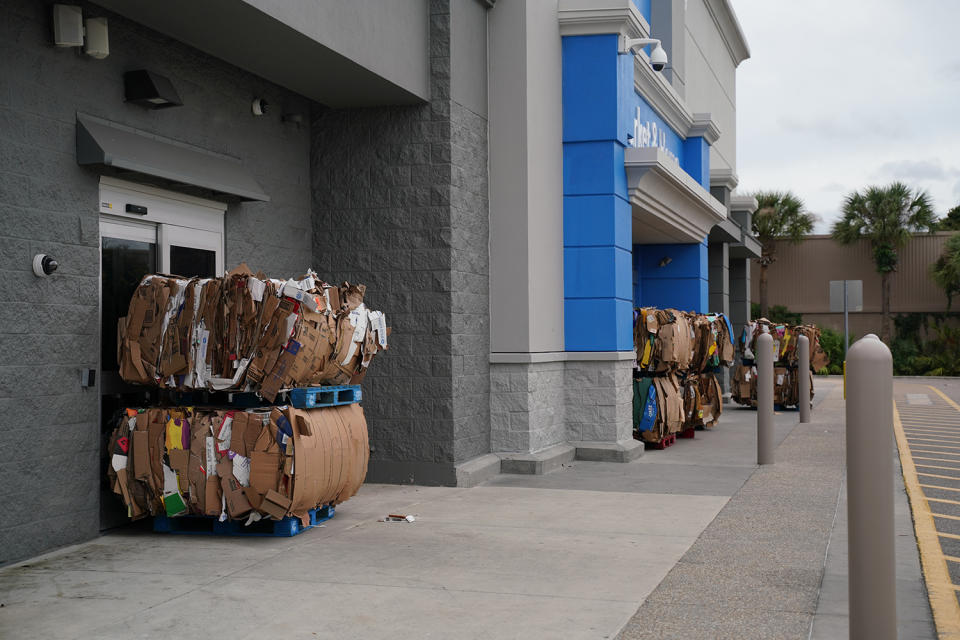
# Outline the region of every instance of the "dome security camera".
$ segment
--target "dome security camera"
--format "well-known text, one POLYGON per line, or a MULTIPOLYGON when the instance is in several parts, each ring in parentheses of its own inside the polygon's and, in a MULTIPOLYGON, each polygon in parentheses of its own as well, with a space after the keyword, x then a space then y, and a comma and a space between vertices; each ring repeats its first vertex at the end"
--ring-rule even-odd
POLYGON ((658 72, 663 70, 668 62, 668 56, 663 48, 659 39, 647 38, 622 39, 619 53, 624 54, 633 53, 635 49, 639 50, 647 46, 653 45, 654 47, 649 57, 649 61, 653 70, 658 72))
POLYGON ((252 101, 251 110, 254 116, 262 116, 266 114, 268 110, 269 104, 267 101, 261 98, 257 98, 252 101))
POLYGON ((668 58, 666 53, 662 46, 658 43, 650 55, 650 64, 654 71, 662 71, 668 62, 668 58))
POLYGON ((57 270, 59 263, 47 254, 38 254, 34 256, 32 265, 33 271, 37 277, 42 277, 49 276, 57 270))

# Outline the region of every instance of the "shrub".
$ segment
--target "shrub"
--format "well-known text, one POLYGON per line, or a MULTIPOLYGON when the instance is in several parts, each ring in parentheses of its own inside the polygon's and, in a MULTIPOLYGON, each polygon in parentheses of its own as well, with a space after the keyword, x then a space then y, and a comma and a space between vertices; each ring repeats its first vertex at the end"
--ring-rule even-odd
MULTIPOLYGON (((797 325, 802 324, 802 314, 790 312, 786 306, 782 305, 773 305, 769 307, 769 313, 767 319, 776 324, 782 324, 797 325)), ((751 319, 755 320, 760 317, 760 307, 759 303, 751 303, 751 319)))

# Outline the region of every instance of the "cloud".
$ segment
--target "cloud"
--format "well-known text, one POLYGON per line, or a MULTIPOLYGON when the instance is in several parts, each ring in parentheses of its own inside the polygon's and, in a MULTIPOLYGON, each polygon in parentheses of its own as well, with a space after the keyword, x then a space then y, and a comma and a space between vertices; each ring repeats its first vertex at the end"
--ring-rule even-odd
POLYGON ((836 192, 842 192, 847 190, 846 186, 838 182, 831 182, 821 187, 821 191, 836 192))
POLYGON ((878 177, 887 177, 904 180, 941 181, 953 178, 960 177, 960 170, 953 167, 945 168, 938 158, 917 161, 909 160, 892 161, 882 164, 874 175, 878 177))

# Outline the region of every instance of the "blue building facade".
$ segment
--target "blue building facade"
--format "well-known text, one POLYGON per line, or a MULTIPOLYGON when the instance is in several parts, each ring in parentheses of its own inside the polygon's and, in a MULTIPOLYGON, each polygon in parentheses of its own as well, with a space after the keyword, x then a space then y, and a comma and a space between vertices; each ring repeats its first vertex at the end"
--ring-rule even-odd
MULTIPOLYGON (((677 132, 650 104, 635 83, 636 66, 648 64, 630 52, 623 52, 623 35, 613 34, 564 36, 562 42, 564 282, 565 347, 567 351, 623 351, 632 349, 632 309, 636 306, 660 306, 700 312, 708 312, 708 245, 706 232, 695 242, 656 242, 663 232, 649 233, 637 204, 630 201, 632 188, 624 161, 628 149, 656 150, 661 162, 686 175, 686 188, 702 199, 710 197, 710 143, 704 130, 677 132)), ((642 15, 649 15, 651 3, 635 2, 642 15)), ((722 222, 722 213, 716 212, 716 222, 722 222)))

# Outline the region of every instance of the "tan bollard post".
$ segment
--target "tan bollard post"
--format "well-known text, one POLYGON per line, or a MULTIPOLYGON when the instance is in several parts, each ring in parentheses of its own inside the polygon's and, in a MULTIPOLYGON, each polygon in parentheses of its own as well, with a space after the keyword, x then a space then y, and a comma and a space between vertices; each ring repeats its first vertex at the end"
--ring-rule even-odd
POLYGON ((897 636, 896 609, 893 485, 893 436, 892 357, 889 348, 873 334, 869 334, 850 347, 847 360, 848 376, 846 408, 846 444, 848 511, 849 602, 850 612, 849 639, 895 640, 897 636))
POLYGON ((810 348, 809 339, 804 335, 800 335, 798 345, 799 358, 798 373, 799 378, 798 391, 798 395, 799 423, 810 423, 811 402, 810 377, 810 348))
POLYGON ((772 464, 774 460, 773 426, 774 416, 774 396, 773 337, 768 333, 763 333, 757 339, 757 461, 758 465, 772 464))

